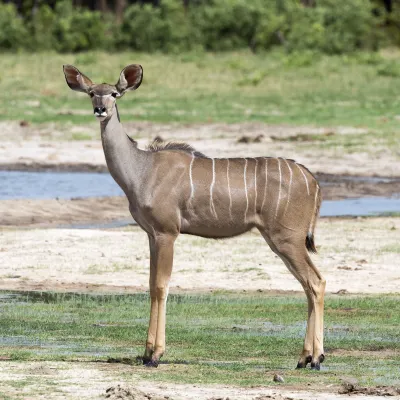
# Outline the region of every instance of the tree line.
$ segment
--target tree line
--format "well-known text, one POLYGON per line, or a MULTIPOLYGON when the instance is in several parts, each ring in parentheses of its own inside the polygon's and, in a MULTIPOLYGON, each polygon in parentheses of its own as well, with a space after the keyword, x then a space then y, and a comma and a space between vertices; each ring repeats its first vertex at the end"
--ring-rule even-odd
POLYGON ((4 0, 0 2, 0 50, 55 50, 61 52, 73 52, 97 49, 129 49, 149 52, 154 51, 175 52, 195 50, 219 51, 249 48, 253 51, 264 51, 277 46, 283 47, 287 52, 308 50, 333 54, 347 53, 361 49, 374 50, 385 44, 400 44, 400 0, 205 0, 4 0))

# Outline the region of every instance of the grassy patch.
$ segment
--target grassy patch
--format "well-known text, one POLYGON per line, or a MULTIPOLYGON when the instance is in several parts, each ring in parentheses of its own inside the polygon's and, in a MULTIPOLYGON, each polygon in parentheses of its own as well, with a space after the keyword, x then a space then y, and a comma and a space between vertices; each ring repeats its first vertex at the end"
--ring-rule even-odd
MULTIPOLYGON (((284 374, 288 385, 312 383, 339 383, 339 377, 347 376, 356 378, 364 385, 399 384, 398 370, 400 362, 398 327, 400 322, 400 300, 392 296, 369 297, 328 297, 326 304, 326 349, 327 359, 324 369, 318 375, 309 370, 297 371, 293 369, 302 346, 305 331, 306 303, 304 296, 284 296, 246 295, 217 293, 206 295, 171 295, 168 305, 167 352, 157 374, 157 379, 176 382, 237 384, 245 386, 265 384, 267 374, 277 370, 284 374)), ((34 294, 3 295, 0 340, 3 355, 18 360, 105 360, 109 357, 133 359, 142 353, 146 335, 149 304, 148 294, 116 296, 71 295, 44 293, 34 294)), ((136 373, 145 378, 154 379, 154 371, 134 366, 136 373)))
POLYGON ((28 54, 3 54, 0 63, 2 89, 0 99, 3 105, 0 116, 3 120, 24 119, 31 122, 94 123, 89 99, 85 95, 72 92, 66 85, 61 66, 66 63, 74 64, 97 82, 116 82, 120 70, 126 65, 133 62, 141 63, 144 68, 144 82, 139 90, 119 101, 122 120, 147 120, 165 122, 197 122, 220 121, 229 122, 260 121, 270 123, 341 125, 360 126, 387 130, 398 127, 397 117, 400 107, 397 87, 392 83, 399 70, 400 53, 382 54, 359 53, 352 56, 320 56, 296 54, 288 55, 282 52, 272 52, 255 55, 248 51, 217 54, 208 53, 175 55, 147 54, 127 52, 114 55, 101 52, 74 55, 46 53, 28 54))

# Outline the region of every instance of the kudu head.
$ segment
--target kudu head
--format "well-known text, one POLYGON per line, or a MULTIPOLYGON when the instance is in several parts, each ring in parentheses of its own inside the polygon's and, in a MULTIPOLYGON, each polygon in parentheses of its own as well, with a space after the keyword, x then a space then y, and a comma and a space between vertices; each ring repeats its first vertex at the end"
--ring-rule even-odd
POLYGON ((118 81, 114 86, 106 83, 98 84, 94 84, 91 80, 72 65, 64 65, 63 69, 67 84, 73 90, 87 93, 91 98, 95 117, 102 121, 110 118, 115 110, 115 103, 117 98, 122 97, 125 92, 131 90, 136 90, 141 84, 143 77, 143 70, 141 66, 136 64, 130 64, 122 70, 118 81))

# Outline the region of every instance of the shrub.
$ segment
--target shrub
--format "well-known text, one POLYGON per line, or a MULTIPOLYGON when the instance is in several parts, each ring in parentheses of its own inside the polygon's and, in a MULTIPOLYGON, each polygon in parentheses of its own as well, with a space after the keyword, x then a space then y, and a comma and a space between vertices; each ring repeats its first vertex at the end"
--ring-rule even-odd
POLYGON ((141 6, 136 4, 129 7, 124 14, 123 22, 120 31, 118 41, 119 47, 128 47, 136 50, 152 52, 157 50, 168 51, 181 51, 190 49, 196 42, 195 38, 192 34, 189 21, 185 14, 184 9, 180 0, 163 0, 158 8, 148 4, 141 6))
POLYGON ((318 0, 316 8, 304 7, 299 3, 292 7, 290 13, 286 13, 286 31, 289 50, 294 50, 311 49, 321 51, 330 54, 339 54, 352 52, 358 49, 369 49, 376 50, 378 46, 380 35, 376 22, 372 12, 372 7, 370 1, 358 0, 354 0, 350 2, 346 0, 318 0))
POLYGON ((18 16, 15 8, 13 4, 4 4, 0 3, 0 48, 10 50, 17 50, 24 47, 29 47, 30 43, 26 40, 30 40, 29 37, 28 32, 24 25, 24 21, 18 16))
POLYGON ((31 36, 32 40, 32 47, 36 50, 47 50, 54 49, 56 45, 55 40, 55 31, 56 15, 48 5, 42 5, 37 11, 33 17, 30 26, 32 34, 31 36))
POLYGON ((58 51, 63 52, 73 52, 94 49, 107 48, 112 42, 112 35, 108 35, 110 29, 110 25, 104 19, 101 13, 96 11, 91 11, 86 9, 73 7, 71 0, 64 0, 57 2, 55 9, 55 19, 54 30, 55 46, 58 51))

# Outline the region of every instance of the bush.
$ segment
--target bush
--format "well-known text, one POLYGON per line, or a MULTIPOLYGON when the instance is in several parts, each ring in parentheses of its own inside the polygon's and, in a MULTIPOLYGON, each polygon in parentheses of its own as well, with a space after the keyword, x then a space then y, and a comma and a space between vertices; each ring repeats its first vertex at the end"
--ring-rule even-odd
POLYGON ((346 0, 318 0, 318 6, 314 8, 310 8, 304 7, 299 4, 291 8, 291 13, 287 13, 286 26, 286 35, 289 51, 296 50, 310 49, 319 51, 330 54, 340 54, 352 52, 358 49, 365 49, 376 50, 378 46, 380 34, 377 28, 376 21, 372 13, 371 3, 363 0, 354 0, 350 2, 346 0))
POLYGON ((73 7, 71 0, 64 0, 57 2, 55 9, 55 21, 54 28, 55 48, 61 52, 74 52, 92 49, 105 49, 112 44, 112 40, 107 33, 110 28, 109 24, 105 21, 100 12, 94 11, 90 11, 86 9, 73 7))
POLYGON ((31 22, 32 42, 32 48, 36 50, 50 50, 55 48, 56 46, 55 30, 56 16, 50 7, 46 5, 42 5, 37 11, 33 17, 31 22))
POLYGON ((30 44, 26 42, 29 37, 28 32, 24 25, 24 21, 18 16, 15 8, 13 4, 0 4, 0 48, 8 50, 17 50, 26 46, 30 44))
POLYGON ((191 29, 189 21, 185 14, 181 0, 162 0, 160 7, 154 7, 148 4, 142 6, 138 5, 130 6, 125 12, 117 43, 119 47, 128 47, 137 50, 151 52, 159 50, 172 52, 188 50, 194 45, 196 41, 191 29))

